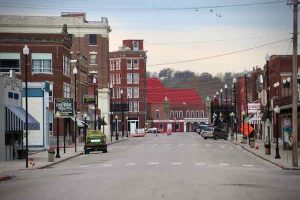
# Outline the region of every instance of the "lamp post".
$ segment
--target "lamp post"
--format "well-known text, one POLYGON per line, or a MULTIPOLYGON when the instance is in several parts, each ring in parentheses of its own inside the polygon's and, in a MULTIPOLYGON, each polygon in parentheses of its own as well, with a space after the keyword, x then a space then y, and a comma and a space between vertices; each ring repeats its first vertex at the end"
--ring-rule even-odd
POLYGON ((115 121, 116 135, 116 140, 118 140, 118 115, 115 115, 115 121))
POLYGON ((219 105, 219 92, 217 90, 216 94, 217 104, 217 108, 219 105))
POLYGON ((243 132, 243 141, 244 143, 245 133, 245 122, 244 124, 245 120, 244 118, 245 116, 245 111, 244 110, 240 113, 242 114, 242 118, 243 132))
POLYGON ((57 119, 57 129, 56 133, 57 137, 57 145, 56 158, 60 158, 59 147, 59 119, 61 116, 59 112, 57 111, 55 114, 55 115, 57 119))
POLYGON ((124 109, 123 98, 123 93, 124 93, 122 89, 121 90, 120 92, 121 96, 121 105, 122 117, 121 115, 122 119, 122 123, 121 121, 122 127, 121 126, 122 129, 122 140, 124 137, 124 111, 125 107, 124 109))
POLYGON ((176 116, 174 119, 174 132, 176 132, 176 116))
POLYGON ((112 127, 113 123, 113 111, 112 113, 113 108, 112 104, 112 100, 113 86, 111 82, 109 83, 110 95, 110 100, 109 98, 110 102, 110 115, 109 119, 110 125, 110 133, 111 141, 112 143, 113 131, 112 127))
POLYGON ((86 140, 87 130, 87 115, 86 111, 83 115, 84 123, 84 146, 86 144, 86 140))
POLYGON ((125 125, 126 123, 126 137, 128 138, 129 137, 128 132, 128 116, 125 117, 126 121, 125 125))
POLYGON ((269 64, 270 58, 268 54, 267 54, 265 58, 266 60, 266 66, 265 70, 266 76, 266 88, 267 98, 266 111, 265 109, 266 115, 267 132, 268 139, 268 143, 265 146, 265 148, 269 150, 266 150, 265 153, 267 155, 271 155, 271 148, 270 131, 270 114, 269 107, 270 109, 269 94, 270 90, 269 85, 269 64))
POLYGON ((105 128, 104 125, 105 125, 104 118, 105 118, 103 113, 102 117, 102 121, 103 131, 103 135, 105 130, 103 129, 105 128))
POLYGON ((97 107, 96 98, 96 78, 94 75, 93 79, 94 93, 94 110, 95 108, 94 115, 94 130, 96 130, 96 123, 97 125, 96 116, 96 111, 97 113, 96 105, 97 107))
POLYGON ((26 145, 26 168, 28 168, 28 89, 27 70, 27 61, 29 53, 29 49, 26 44, 23 49, 23 54, 25 58, 25 89, 25 113, 26 111, 25 118, 25 122, 26 126, 25 129, 26 145))
MULTIPOLYGON (((75 131, 74 129, 75 143, 75 152, 77 152, 77 84, 76 86, 77 82, 77 75, 78 71, 76 67, 77 66, 74 66, 73 71, 74 76, 74 80, 75 92, 74 91, 75 97, 73 98, 75 98, 74 102, 75 118, 75 129, 74 127, 75 131)), ((64 150, 65 152, 65 148, 64 146, 64 150)), ((78 61, 77 62, 78 64, 78 61)))
POLYGON ((286 95, 285 92, 285 88, 287 88, 287 92, 288 90, 287 95, 289 95, 289 89, 291 80, 289 76, 288 78, 284 79, 283 78, 282 84, 283 82, 283 89, 284 87, 283 91, 284 89, 284 95, 283 93, 284 97, 286 95))
POLYGON ((221 102, 220 100, 221 104, 221 108, 223 104, 223 96, 222 98, 223 94, 222 96, 223 92, 223 89, 220 89, 220 94, 221 102))
MULTIPOLYGON (((236 80, 237 82, 236 77, 234 77, 233 80, 233 91, 232 104, 233 102, 235 117, 236 115, 236 80)), ((236 142, 237 140, 237 129, 236 116, 235 119, 235 126, 236 138, 236 142)))
POLYGON ((275 159, 279 159, 281 158, 279 154, 278 138, 279 136, 279 117, 280 109, 278 105, 276 105, 276 107, 274 109, 275 115, 276 113, 276 152, 275 159))
POLYGON ((229 115, 231 119, 232 125, 232 130, 231 139, 233 142, 234 132, 233 134, 234 128, 234 119, 235 115, 234 112, 231 112, 229 115))
POLYGON ((225 84, 224 89, 225 87, 225 92, 226 104, 225 103, 227 109, 228 102, 227 104, 228 99, 227 92, 228 92, 227 88, 227 84, 225 84))
POLYGON ((277 82, 273 84, 275 91, 275 96, 278 97, 279 97, 279 89, 278 88, 280 84, 281 83, 277 82))

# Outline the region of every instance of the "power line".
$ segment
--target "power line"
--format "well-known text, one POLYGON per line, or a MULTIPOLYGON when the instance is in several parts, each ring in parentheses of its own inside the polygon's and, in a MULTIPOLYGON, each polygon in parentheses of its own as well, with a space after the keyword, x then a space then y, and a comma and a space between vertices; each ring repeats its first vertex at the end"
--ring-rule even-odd
POLYGON ((12 8, 16 8, 35 9, 39 9, 58 10, 56 9, 63 10, 76 10, 97 11, 127 11, 133 12, 150 11, 175 11, 190 10, 194 10, 198 11, 201 9, 225 8, 241 7, 254 6, 264 5, 275 4, 286 2, 286 0, 279 0, 275 1, 258 2, 250 3, 235 4, 221 5, 203 6, 181 7, 159 7, 149 8, 145 7, 135 8, 98 8, 92 7, 94 8, 88 7, 65 7, 49 5, 42 5, 22 4, 18 3, 17 5, 9 3, 2 3, 1 7, 12 8))
POLYGON ((204 60, 220 57, 229 55, 233 55, 234 54, 243 52, 248 51, 259 48, 272 45, 275 44, 285 41, 290 40, 290 37, 289 39, 285 39, 277 41, 270 43, 264 44, 257 46, 249 48, 226 53, 214 55, 213 56, 209 56, 201 58, 192 59, 188 60, 185 60, 173 62, 162 63, 154 64, 150 65, 152 64, 147 65, 148 67, 153 66, 170 65, 184 63, 199 61, 204 60))

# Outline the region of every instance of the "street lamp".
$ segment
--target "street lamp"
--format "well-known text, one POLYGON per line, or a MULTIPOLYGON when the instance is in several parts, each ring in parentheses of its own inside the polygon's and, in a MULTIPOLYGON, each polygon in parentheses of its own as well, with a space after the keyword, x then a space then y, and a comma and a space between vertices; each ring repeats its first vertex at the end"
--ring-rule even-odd
POLYGON ((27 69, 27 61, 29 53, 29 49, 26 44, 23 49, 23 54, 25 58, 25 113, 26 111, 25 120, 26 127, 25 129, 26 145, 26 168, 28 168, 28 90, 27 69))
POLYGON ((116 140, 118 140, 118 115, 115 115, 115 120, 116 134, 116 140))
MULTIPOLYGON (((233 101, 232 101, 233 103, 235 116, 236 116, 236 84, 237 80, 235 76, 233 79, 233 98, 232 96, 233 101)), ((236 138, 236 142, 237 140, 237 131, 238 133, 237 128, 237 122, 235 117, 235 126, 236 138)))
POLYGON ((94 75, 93 79, 94 93, 94 110, 95 108, 94 115, 95 115, 94 118, 94 130, 96 130, 96 122, 97 124, 96 117, 96 105, 97 107, 96 100, 96 78, 94 75))
POLYGON ((275 159, 279 159, 281 158, 279 154, 278 138, 279 136, 279 117, 280 109, 278 105, 276 105, 276 107, 274 109, 275 115, 276 113, 276 152, 275 159))
POLYGON ((104 126, 105 124, 104 119, 105 117, 103 113, 102 118, 102 122, 103 130, 103 135, 105 130, 104 129, 105 127, 104 126))
POLYGON ((110 95, 110 100, 109 98, 110 102, 110 115, 109 119, 110 125, 110 133, 111 141, 112 143, 113 131, 112 127, 113 123, 113 111, 112 113, 113 108, 112 103, 112 99, 113 87, 112 82, 109 83, 110 95))
POLYGON ((243 110, 241 114, 242 114, 242 118, 243 132, 243 141, 244 143, 245 133, 245 122, 244 124, 245 118, 244 120, 245 114, 246 114, 244 110, 243 110))
POLYGON ((221 107, 223 104, 223 100, 222 96, 223 92, 223 89, 220 89, 220 93, 221 103, 221 107))
POLYGON ((84 123, 84 146, 86 144, 86 140, 87 130, 87 115, 86 111, 83 115, 84 123))
POLYGON ((279 90, 276 88, 278 88, 280 84, 281 83, 277 82, 273 84, 275 91, 275 96, 279 97, 279 90), (278 93, 278 94, 277 95, 277 93, 278 93))
POLYGON ((124 137, 124 108, 125 110, 123 103, 123 93, 124 93, 122 88, 120 92, 121 96, 121 105, 122 117, 121 115, 122 119, 122 123, 121 121, 122 127, 121 126, 122 129, 122 140, 124 137))
POLYGON ((128 116, 125 117, 126 121, 126 129, 127 135, 126 133, 128 139, 129 134, 128 136, 128 116))
POLYGON ((219 102, 218 104, 219 100, 219 92, 217 90, 216 94, 217 102, 217 106, 219 106, 219 102))
MULTIPOLYGON (((231 117, 232 123, 232 131, 231 138, 233 142, 234 131, 233 133, 234 129, 234 120, 235 114, 236 113, 232 112, 228 115, 231 117)), ((236 136, 237 138, 237 134, 236 132, 236 136)))
MULTIPOLYGON (((284 90, 285 92, 285 88, 287 88, 288 94, 289 96, 289 90, 291 79, 290 77, 287 78, 282 80, 284 81, 282 81, 284 90)), ((285 94, 284 95, 285 97, 285 94)))
POLYGON ((271 149, 270 132, 270 114, 269 107, 270 109, 269 94, 270 90, 269 85, 269 65, 270 57, 267 53, 265 58, 266 60, 265 74, 266 72, 266 84, 267 98, 267 102, 265 110, 266 114, 267 133, 268 137, 268 142, 265 146, 266 150, 265 153, 266 155, 270 155, 271 153, 271 149))
POLYGON ((59 118, 61 117, 60 112, 57 111, 55 114, 55 115, 57 119, 57 129, 56 133, 57 137, 57 145, 56 158, 60 158, 59 147, 59 118))
MULTIPOLYGON (((75 98, 74 102, 75 116, 75 128, 74 132, 75 140, 75 152, 77 152, 77 84, 76 86, 77 82, 77 75, 78 71, 76 67, 77 66, 74 66, 73 71, 74 76, 74 80, 75 92, 74 91, 75 97, 73 98, 75 98)), ((64 146, 64 153, 65 151, 65 145, 64 146)), ((65 144, 65 140, 64 143, 65 144)))
POLYGON ((227 93, 227 84, 225 84, 224 89, 225 87, 225 92, 226 104, 225 103, 227 109, 227 100, 228 102, 227 93))
POLYGON ((175 123, 174 128, 174 132, 176 132, 176 127, 177 129, 176 124, 176 116, 174 119, 174 125, 175 123))

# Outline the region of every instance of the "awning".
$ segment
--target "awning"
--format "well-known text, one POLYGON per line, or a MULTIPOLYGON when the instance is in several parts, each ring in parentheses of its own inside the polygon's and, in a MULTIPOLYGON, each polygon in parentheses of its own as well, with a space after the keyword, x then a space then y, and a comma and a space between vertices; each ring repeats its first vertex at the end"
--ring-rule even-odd
MULTIPOLYGON (((76 117, 77 126, 83 128, 85 124, 85 122, 77 118, 76 117)), ((75 117, 71 117, 71 118, 75 123, 75 117)))
MULTIPOLYGON (((25 129, 26 125, 26 111, 22 107, 10 105, 6 105, 6 108, 11 111, 14 115, 22 121, 24 125, 23 129, 25 129)), ((40 124, 33 116, 28 113, 28 130, 40 130, 40 124)))

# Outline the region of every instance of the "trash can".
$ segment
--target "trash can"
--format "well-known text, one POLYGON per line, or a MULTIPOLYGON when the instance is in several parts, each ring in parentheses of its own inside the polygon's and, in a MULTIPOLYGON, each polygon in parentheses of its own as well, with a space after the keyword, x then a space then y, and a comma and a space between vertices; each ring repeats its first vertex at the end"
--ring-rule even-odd
POLYGON ((54 162, 54 158, 55 150, 53 149, 49 149, 48 152, 48 162, 54 162))
POLYGON ((253 138, 249 138, 250 148, 255 148, 255 139, 253 138))
POLYGON ((265 146, 265 155, 270 155, 270 145, 268 144, 263 145, 265 146))

